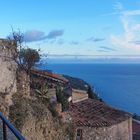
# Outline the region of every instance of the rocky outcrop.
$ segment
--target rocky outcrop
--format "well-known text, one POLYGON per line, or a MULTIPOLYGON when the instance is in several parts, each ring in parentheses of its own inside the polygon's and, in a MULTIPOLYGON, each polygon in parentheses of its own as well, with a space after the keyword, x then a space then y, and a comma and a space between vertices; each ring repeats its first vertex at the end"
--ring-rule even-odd
POLYGON ((13 97, 13 105, 10 106, 9 113, 10 119, 13 124, 17 127, 28 140, 69 140, 70 138, 68 130, 68 124, 64 124, 61 120, 61 116, 58 115, 58 114, 55 116, 51 115, 54 114, 48 109, 50 104, 49 105, 49 101, 45 99, 35 98, 37 99, 31 99, 19 96, 21 95, 19 94, 15 94, 13 97))
POLYGON ((42 98, 36 97, 35 93, 31 98, 30 93, 30 78, 25 71, 18 68, 14 60, 14 56, 16 45, 17 44, 13 41, 2 39, 0 39, 0 111, 6 116, 7 116, 13 125, 20 130, 23 135, 24 136, 29 140, 69 140, 68 125, 61 122, 60 116, 56 113, 54 108, 52 104, 50 106, 49 101, 49 100, 42 98), (55 115, 57 116, 52 116, 55 115))
POLYGON ((0 84, 1 82, 0 87, 0 92, 2 92, 11 93, 16 92, 16 71, 17 67, 16 64, 13 59, 13 50, 15 49, 15 45, 13 41, 3 40, 5 39, 0 39, 0 84))
POLYGON ((17 93, 17 83, 16 78, 17 66, 13 58, 14 56, 16 44, 14 41, 12 41, 4 39, 0 39, 0 110, 4 115, 8 116, 9 112, 9 107, 12 103, 12 96, 16 91, 17 93))

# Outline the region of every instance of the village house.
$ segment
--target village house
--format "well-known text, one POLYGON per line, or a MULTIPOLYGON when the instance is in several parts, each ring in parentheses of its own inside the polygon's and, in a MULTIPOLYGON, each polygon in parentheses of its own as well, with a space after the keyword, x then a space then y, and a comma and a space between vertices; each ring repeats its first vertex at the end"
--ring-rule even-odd
POLYGON ((132 140, 132 119, 130 114, 120 110, 116 109, 113 108, 99 101, 92 99, 85 99, 85 100, 74 103, 71 104, 69 110, 69 114, 71 114, 71 116, 76 128, 76 134, 75 139, 78 140, 132 140))

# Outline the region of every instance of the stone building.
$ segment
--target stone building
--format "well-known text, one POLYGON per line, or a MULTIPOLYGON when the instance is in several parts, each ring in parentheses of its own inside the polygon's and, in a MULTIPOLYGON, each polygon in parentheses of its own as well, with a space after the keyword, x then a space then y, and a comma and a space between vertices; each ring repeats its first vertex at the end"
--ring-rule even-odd
POLYGON ((70 121, 71 120, 72 120, 74 124, 76 129, 74 130, 76 131, 75 140, 132 140, 132 119, 130 114, 120 110, 116 109, 113 108, 99 101, 92 99, 85 99, 85 100, 71 104, 69 109, 69 113, 71 117, 70 121))
POLYGON ((52 84, 52 86, 61 85, 62 85, 62 86, 67 84, 69 81, 61 75, 59 74, 52 73, 51 71, 38 69, 32 68, 31 71, 31 73, 33 77, 37 82, 38 79, 39 83, 42 79, 44 83, 45 80, 46 82, 47 80, 48 84, 52 84))
POLYGON ((55 101, 57 100, 56 97, 56 87, 61 87, 62 91, 63 89, 64 94, 69 101, 71 101, 72 91, 71 87, 68 80, 63 76, 59 74, 57 74, 47 70, 43 70, 32 68, 31 72, 33 84, 32 85, 33 88, 37 88, 45 84, 47 84, 48 88, 48 96, 49 96, 51 101, 55 101))

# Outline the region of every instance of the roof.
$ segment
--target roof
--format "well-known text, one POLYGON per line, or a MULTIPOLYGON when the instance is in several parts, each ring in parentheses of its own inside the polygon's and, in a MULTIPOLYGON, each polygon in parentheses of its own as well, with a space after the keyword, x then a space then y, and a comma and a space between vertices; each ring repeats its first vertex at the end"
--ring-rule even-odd
POLYGON ((42 70, 33 68, 32 70, 31 68, 31 73, 38 76, 45 78, 51 78, 53 80, 58 80, 64 83, 67 83, 69 81, 61 75, 50 72, 46 70, 42 70))
POLYGON ((78 126, 82 126, 95 127, 110 126, 121 122, 127 120, 125 119, 129 119, 131 116, 130 114, 120 110, 115 109, 109 106, 104 103, 101 102, 94 99, 86 99, 86 100, 75 103, 72 103, 70 106, 69 111, 73 120, 77 127, 78 126))

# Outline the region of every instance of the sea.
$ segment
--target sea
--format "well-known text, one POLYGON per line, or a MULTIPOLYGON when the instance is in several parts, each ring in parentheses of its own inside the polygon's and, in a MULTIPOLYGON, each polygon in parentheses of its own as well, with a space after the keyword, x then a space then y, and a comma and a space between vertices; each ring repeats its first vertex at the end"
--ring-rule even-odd
POLYGON ((72 64, 52 64, 46 63, 44 66, 44 64, 39 66, 40 68, 45 69, 51 70, 56 73, 68 75, 80 78, 86 81, 92 86, 99 97, 103 99, 106 103, 114 107, 131 113, 135 113, 140 116, 140 64, 86 64, 82 64, 78 63, 72 64))

